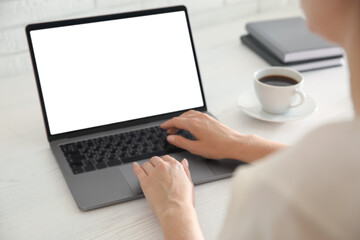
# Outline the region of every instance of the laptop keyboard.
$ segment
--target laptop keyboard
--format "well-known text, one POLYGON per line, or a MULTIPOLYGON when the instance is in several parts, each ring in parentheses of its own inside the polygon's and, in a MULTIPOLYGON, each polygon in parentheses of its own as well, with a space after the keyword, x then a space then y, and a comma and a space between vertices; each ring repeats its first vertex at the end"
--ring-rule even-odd
MULTIPOLYGON (((166 139, 167 133, 166 131, 157 126, 149 128, 102 137, 82 141, 66 144, 60 146, 74 174, 78 174, 82 173, 119 165, 139 160, 149 158, 156 155, 163 155, 183 151, 185 150, 176 147, 168 143, 166 139)), ((189 139, 194 140, 196 139, 190 132, 183 130, 179 130, 177 134, 189 139)))

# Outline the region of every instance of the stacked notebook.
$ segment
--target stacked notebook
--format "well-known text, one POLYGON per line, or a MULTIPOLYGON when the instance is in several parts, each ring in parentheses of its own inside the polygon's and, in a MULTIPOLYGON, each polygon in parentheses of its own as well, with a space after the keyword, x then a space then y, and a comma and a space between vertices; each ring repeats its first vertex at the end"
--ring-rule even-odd
POLYGON ((343 56, 344 52, 342 48, 331 43, 325 40, 319 36, 311 32, 307 27, 305 20, 299 17, 289 18, 266 21, 247 23, 246 28, 249 34, 241 36, 241 42, 251 49, 265 60, 272 66, 283 66, 290 67, 302 72, 312 70, 338 66, 343 65, 343 56))

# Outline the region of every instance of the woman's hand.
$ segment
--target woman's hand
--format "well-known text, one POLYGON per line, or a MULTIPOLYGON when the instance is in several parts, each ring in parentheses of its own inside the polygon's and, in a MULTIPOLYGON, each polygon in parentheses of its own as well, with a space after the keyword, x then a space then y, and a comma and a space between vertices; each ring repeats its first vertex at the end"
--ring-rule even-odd
POLYGON ((189 170, 188 162, 185 158, 181 163, 169 156, 157 157, 156 156, 151 158, 149 162, 145 162, 141 167, 138 163, 133 163, 133 170, 139 181, 145 196, 150 206, 160 222, 164 233, 165 239, 203 239, 202 233, 197 218, 195 208, 194 189, 189 170))
POLYGON ((167 138, 168 142, 178 147, 185 149, 192 153, 211 159, 217 159, 228 158, 242 160, 247 162, 251 162, 267 155, 283 147, 284 145, 260 138, 254 135, 243 135, 226 126, 207 114, 192 110, 190 110, 177 117, 175 117, 165 122, 160 126, 164 129, 168 129, 169 136, 167 138), (178 135, 174 135, 179 129, 183 129, 189 131, 195 136, 197 140, 190 140, 178 135))
POLYGON ((229 157, 228 153, 232 150, 234 143, 242 137, 240 134, 224 125, 212 117, 204 113, 192 110, 161 124, 162 129, 168 129, 168 134, 170 134, 167 139, 169 143, 181 148, 185 149, 194 154, 200 155, 207 158, 218 159, 229 157), (196 141, 189 140, 179 135, 174 135, 180 128, 191 132, 196 137, 196 141))
POLYGON ((162 217, 169 209, 181 207, 185 206, 194 208, 194 193, 193 184, 190 175, 190 171, 188 167, 188 162, 185 158, 181 163, 167 155, 161 158, 156 156, 151 158, 149 162, 145 162, 141 167, 136 162, 133 167, 135 175, 137 176, 145 196, 150 206, 158 218, 161 219, 162 217))

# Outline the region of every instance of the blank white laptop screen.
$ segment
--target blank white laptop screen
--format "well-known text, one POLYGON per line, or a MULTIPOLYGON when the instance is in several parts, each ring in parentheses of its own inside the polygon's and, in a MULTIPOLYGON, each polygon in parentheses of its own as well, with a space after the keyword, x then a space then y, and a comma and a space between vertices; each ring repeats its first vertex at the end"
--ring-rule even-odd
POLYGON ((180 12, 167 13, 122 19, 36 30, 30 32, 50 130, 52 135, 146 117, 203 106, 203 101, 186 19, 185 12, 180 12))

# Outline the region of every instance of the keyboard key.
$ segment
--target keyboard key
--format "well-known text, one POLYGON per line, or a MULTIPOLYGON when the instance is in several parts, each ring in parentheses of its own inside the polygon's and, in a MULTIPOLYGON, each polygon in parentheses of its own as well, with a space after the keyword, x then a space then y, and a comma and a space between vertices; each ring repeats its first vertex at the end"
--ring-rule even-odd
POLYGON ((93 164, 90 164, 86 165, 83 167, 84 171, 88 172, 91 171, 95 170, 96 169, 94 165, 93 164))
POLYGON ((83 162, 74 162, 76 163, 71 163, 70 167, 71 165, 71 169, 72 168, 82 167, 83 166, 83 162))
POLYGON ((98 164, 99 163, 104 162, 104 158, 102 157, 96 157, 95 160, 98 164))
POLYGON ((76 167, 78 168, 73 168, 72 170, 74 174, 84 173, 83 172, 85 171, 80 167, 76 167))
POLYGON ((73 162, 80 162, 86 159, 85 155, 77 155, 75 156, 71 156, 70 158, 72 163, 73 162))
POLYGON ((107 167, 105 163, 103 162, 99 162, 101 163, 97 163, 96 166, 97 169, 102 169, 107 167))
POLYGON ((117 160, 109 160, 107 163, 107 164, 109 167, 116 166, 121 164, 121 161, 117 160))

